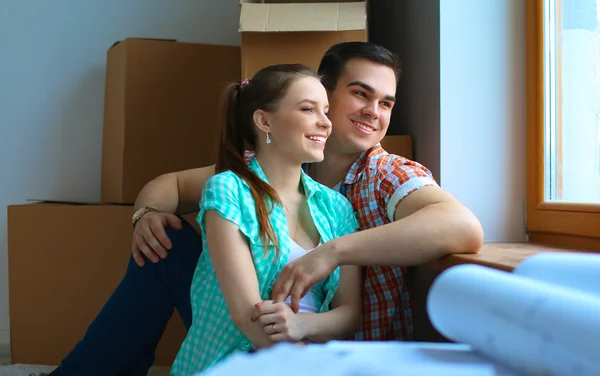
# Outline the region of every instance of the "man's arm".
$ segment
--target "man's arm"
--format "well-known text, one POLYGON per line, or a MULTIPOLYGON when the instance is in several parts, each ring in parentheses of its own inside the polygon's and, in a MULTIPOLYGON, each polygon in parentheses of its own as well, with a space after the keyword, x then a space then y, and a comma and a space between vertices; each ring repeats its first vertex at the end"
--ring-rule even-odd
POLYGON ((331 305, 333 309, 324 313, 298 313, 305 332, 306 338, 314 342, 320 342, 324 343, 330 340, 351 339, 360 326, 361 302, 360 296, 362 279, 361 276, 361 268, 356 266, 346 265, 341 267, 340 280, 339 288, 335 295, 331 305))
POLYGON ((155 263, 167 257, 167 250, 171 250, 172 244, 165 231, 166 227, 181 229, 181 220, 174 214, 183 215, 198 211, 198 206, 205 183, 215 173, 215 165, 205 167, 186 170, 162 175, 146 184, 138 195, 135 204, 135 210, 145 206, 150 206, 157 209, 158 213, 150 212, 139 219, 134 228, 132 239, 132 254, 135 261, 139 266, 143 266, 146 258, 155 263))
POLYGON ((483 229, 473 213, 450 194, 437 186, 425 186, 405 197, 398 203, 394 216, 394 222, 379 227, 366 230, 335 239, 322 246, 329 247, 334 254, 338 265, 394 265, 411 266, 427 262, 449 254, 462 253, 476 253, 481 247, 483 240, 483 229))
POLYGON ((144 206, 151 206, 157 208, 160 212, 183 215, 198 211, 198 204, 200 200, 203 188, 206 182, 215 172, 215 165, 205 167, 192 169, 161 175, 144 186, 136 198, 135 209, 136 210, 144 206))
POLYGON ((397 204, 393 222, 374 228, 354 233, 334 239, 320 246, 306 255, 285 266, 274 285, 272 293, 275 301, 281 301, 291 296, 292 307, 297 307, 299 301, 316 282, 324 278, 339 265, 359 265, 363 266, 376 265, 410 266, 424 263, 449 254, 458 253, 476 253, 481 247, 483 240, 483 230, 475 215, 451 195, 437 186, 425 186, 409 194, 397 204))
POLYGON ((347 265, 341 267, 339 286, 331 303, 332 310, 322 313, 298 313, 298 307, 292 308, 284 302, 269 301, 270 304, 256 304, 251 320, 257 321, 264 327, 266 332, 270 333, 272 323, 283 328, 283 332, 279 332, 271 335, 271 341, 291 341, 308 340, 314 342, 326 342, 330 340, 350 339, 358 329, 360 325, 361 301, 360 296, 362 279, 361 274, 361 267, 347 265), (287 313, 290 309, 297 313, 292 313, 292 318, 287 319, 289 326, 282 322, 287 313))

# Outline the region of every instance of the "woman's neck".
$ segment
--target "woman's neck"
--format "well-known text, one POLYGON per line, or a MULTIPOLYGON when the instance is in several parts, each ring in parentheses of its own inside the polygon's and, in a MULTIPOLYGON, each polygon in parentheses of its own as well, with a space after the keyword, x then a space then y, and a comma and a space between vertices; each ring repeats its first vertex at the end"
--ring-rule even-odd
POLYGON ((270 184, 278 194, 281 197, 286 197, 298 192, 301 174, 301 166, 295 163, 288 163, 285 159, 272 156, 266 156, 262 153, 258 152, 256 158, 264 172, 270 184))

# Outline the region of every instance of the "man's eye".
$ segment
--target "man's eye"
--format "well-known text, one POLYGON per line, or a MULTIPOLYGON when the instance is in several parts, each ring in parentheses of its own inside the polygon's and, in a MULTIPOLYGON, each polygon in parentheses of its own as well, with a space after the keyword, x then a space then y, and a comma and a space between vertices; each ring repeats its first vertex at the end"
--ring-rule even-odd
POLYGON ((366 93, 362 91, 357 91, 354 93, 360 96, 366 97, 366 93))

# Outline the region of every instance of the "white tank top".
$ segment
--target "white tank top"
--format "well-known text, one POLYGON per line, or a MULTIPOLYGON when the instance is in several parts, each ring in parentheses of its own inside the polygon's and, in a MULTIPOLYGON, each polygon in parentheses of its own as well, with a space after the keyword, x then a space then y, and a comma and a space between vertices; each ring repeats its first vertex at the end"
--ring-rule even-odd
MULTIPOLYGON (((307 294, 299 301, 299 312, 306 312, 313 313, 318 312, 324 300, 323 281, 321 281, 311 287, 307 294)), ((290 237, 290 254, 287 263, 290 263, 313 250, 306 250, 300 246, 290 237)), ((291 304, 291 298, 289 296, 286 300, 287 304, 291 304)))

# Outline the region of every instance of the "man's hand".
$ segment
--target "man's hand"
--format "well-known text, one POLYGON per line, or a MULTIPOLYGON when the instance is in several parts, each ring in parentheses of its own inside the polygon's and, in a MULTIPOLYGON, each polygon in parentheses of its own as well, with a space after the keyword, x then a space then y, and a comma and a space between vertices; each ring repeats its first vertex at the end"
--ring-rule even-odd
POLYGON ((132 254, 135 261, 140 267, 144 266, 145 262, 143 255, 145 255, 151 262, 156 263, 159 261, 159 257, 163 259, 167 257, 167 250, 171 250, 172 244, 165 231, 166 226, 178 230, 182 228, 181 221, 175 214, 150 212, 142 217, 136 224, 133 232, 132 243, 132 254))
POLYGON ((252 315, 251 320, 259 324, 267 335, 269 335, 269 339, 274 342, 280 342, 284 341, 297 342, 301 341, 304 337, 305 333, 301 323, 300 316, 293 312, 290 306, 286 303, 275 303, 272 301, 263 301, 255 305, 252 315))
POLYGON ((328 277, 335 269, 338 265, 338 261, 332 248, 332 243, 328 242, 318 247, 312 251, 285 266, 282 272, 278 277, 272 289, 272 298, 277 303, 284 302, 288 296, 291 296, 291 306, 294 312, 298 312, 300 299, 306 295, 312 285, 328 277))

